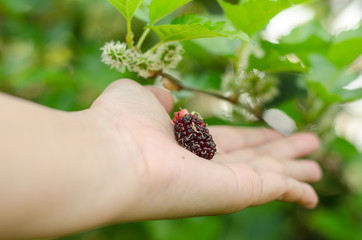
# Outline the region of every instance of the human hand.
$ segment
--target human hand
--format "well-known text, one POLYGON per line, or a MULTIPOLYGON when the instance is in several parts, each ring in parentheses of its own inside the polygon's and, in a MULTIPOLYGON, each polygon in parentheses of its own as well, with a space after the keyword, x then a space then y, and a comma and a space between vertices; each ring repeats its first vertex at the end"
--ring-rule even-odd
POLYGON ((272 130, 217 126, 209 128, 214 137, 218 150, 214 158, 210 161, 200 158, 178 145, 174 137, 172 122, 167 113, 172 107, 172 96, 163 90, 152 87, 147 89, 130 80, 119 80, 108 87, 85 114, 97 122, 98 129, 108 134, 106 140, 101 146, 107 154, 107 158, 102 160, 110 169, 105 192, 104 205, 114 221, 135 221, 140 220, 173 218, 230 213, 276 200, 298 203, 308 208, 314 208, 319 200, 312 187, 305 182, 318 181, 321 177, 321 170, 316 162, 309 160, 294 160, 310 153, 319 148, 319 141, 316 136, 310 133, 300 133, 288 137, 284 137, 272 130))
POLYGON ((175 139, 173 124, 167 113, 172 107, 172 96, 165 91, 154 87, 145 88, 131 80, 119 80, 110 85, 88 110, 70 113, 51 109, 5 95, 0 94, 2 116, 0 127, 2 147, 0 153, 0 187, 2 194, 0 201, 0 239, 25 239, 64 235, 110 223, 155 219, 173 218, 230 213, 275 200, 293 202, 312 208, 317 204, 318 198, 312 187, 305 182, 318 181, 322 171, 314 161, 294 159, 312 152, 318 148, 320 142, 313 134, 305 133, 284 137, 272 130, 216 126, 209 128, 219 149, 211 161, 199 157, 178 145, 175 139))

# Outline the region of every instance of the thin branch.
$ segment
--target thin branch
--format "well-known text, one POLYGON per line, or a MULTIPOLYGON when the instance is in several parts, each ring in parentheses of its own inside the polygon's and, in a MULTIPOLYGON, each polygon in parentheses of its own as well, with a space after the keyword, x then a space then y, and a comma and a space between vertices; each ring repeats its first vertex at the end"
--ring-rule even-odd
POLYGON ((229 101, 229 102, 234 104, 237 103, 237 99, 233 96, 228 97, 218 93, 206 91, 204 90, 193 88, 194 87, 185 86, 182 84, 181 83, 178 79, 171 75, 163 72, 160 72, 156 75, 164 77, 170 80, 170 81, 178 86, 179 90, 184 90, 201 93, 204 94, 218 98, 224 100, 229 101))
POLYGON ((160 76, 169 80, 175 87, 178 91, 183 90, 200 93, 203 94, 221 99, 229 102, 234 105, 238 105, 238 106, 243 108, 247 111, 252 114, 261 122, 265 122, 262 117, 262 114, 265 108, 261 105, 256 105, 254 109, 248 104, 243 104, 238 101, 238 97, 234 95, 229 96, 225 96, 221 94, 217 93, 194 88, 193 87, 185 86, 180 82, 180 80, 173 76, 164 72, 160 71, 161 72, 156 72, 154 76, 160 76))
POLYGON ((141 49, 141 47, 144 41, 148 35, 151 29, 150 28, 146 28, 143 32, 139 40, 138 41, 138 42, 136 46, 138 49, 141 49))
POLYGON ((133 39, 131 27, 131 20, 128 20, 127 18, 127 40, 126 38, 129 49, 130 48, 134 47, 133 46, 133 42, 132 44, 133 39))
POLYGON ((152 47, 152 48, 148 51, 153 52, 164 43, 162 41, 158 43, 152 47))

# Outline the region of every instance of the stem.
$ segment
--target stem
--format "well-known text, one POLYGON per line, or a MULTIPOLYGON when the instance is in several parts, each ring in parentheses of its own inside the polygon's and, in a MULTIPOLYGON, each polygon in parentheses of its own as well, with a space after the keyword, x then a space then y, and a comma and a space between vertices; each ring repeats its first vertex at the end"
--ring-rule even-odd
POLYGON ((141 47, 144 41, 149 33, 151 29, 150 28, 146 28, 143 32, 139 40, 138 41, 137 45, 135 46, 139 49, 141 49, 141 47))
POLYGON ((258 105, 255 109, 250 107, 248 104, 246 105, 239 102, 232 96, 231 97, 227 97, 223 95, 217 93, 201 90, 186 86, 180 86, 180 90, 185 90, 200 93, 215 97, 220 99, 225 100, 231 103, 232 104, 238 105, 238 106, 243 108, 251 114, 255 116, 258 120, 263 122, 264 121, 262 118, 263 109, 261 105, 258 105))
POLYGON ((131 22, 131 19, 128 20, 127 18, 127 38, 126 40, 129 48, 132 48, 133 47, 132 38, 131 22))
POLYGON ((162 41, 158 43, 149 50, 149 51, 153 52, 164 43, 162 41))
POLYGON ((236 70, 237 71, 242 70, 246 70, 249 64, 249 60, 250 50, 249 43, 248 43, 244 41, 241 47, 238 52, 236 62, 235 61, 236 66, 234 66, 236 70))
POLYGON ((220 99, 228 101, 232 103, 233 103, 235 102, 230 99, 230 98, 217 93, 205 91, 206 90, 197 89, 187 86, 181 86, 181 89, 191 91, 200 93, 215 97, 220 99))
POLYGON ((233 95, 232 95, 228 97, 218 93, 206 91, 204 90, 198 89, 191 87, 182 85, 180 81, 180 80, 169 74, 168 74, 161 71, 155 73, 155 76, 160 76, 167 79, 177 86, 178 91, 181 90, 185 90, 199 93, 204 94, 218 98, 229 102, 232 104, 238 105, 248 111, 253 115, 261 122, 265 122, 262 117, 263 109, 264 111, 263 106, 259 105, 255 108, 251 108, 248 104, 246 105, 239 102, 238 103, 238 98, 233 95))
POLYGON ((234 104, 237 102, 233 96, 229 97, 227 97, 223 95, 217 93, 205 91, 205 90, 198 89, 191 87, 182 85, 178 79, 171 75, 163 72, 159 72, 157 75, 164 77, 168 79, 179 87, 180 90, 185 90, 189 91, 196 92, 208 95, 224 100, 228 101, 234 104))

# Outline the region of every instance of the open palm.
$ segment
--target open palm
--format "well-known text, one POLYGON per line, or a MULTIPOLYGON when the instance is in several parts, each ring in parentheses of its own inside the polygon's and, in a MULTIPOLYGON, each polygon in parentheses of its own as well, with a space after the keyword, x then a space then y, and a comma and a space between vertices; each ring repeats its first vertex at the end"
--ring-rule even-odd
POLYGON ((294 202, 310 208, 316 207, 318 197, 311 186, 304 182, 312 182, 321 179, 320 167, 312 160, 294 160, 316 150, 319 146, 319 140, 311 133, 302 133, 284 137, 272 130, 262 128, 256 129, 235 127, 217 126, 210 127, 210 131, 214 138, 217 146, 217 152, 211 162, 199 157, 179 146, 174 137, 172 121, 166 112, 172 108, 172 99, 169 93, 155 88, 145 88, 131 80, 119 80, 108 87, 92 106, 90 112, 96 116, 104 131, 109 132, 108 150, 113 153, 109 159, 115 173, 113 190, 117 199, 121 201, 128 197, 127 208, 122 210, 122 221, 173 218, 193 216, 222 214, 238 211, 247 207, 259 205, 275 200, 294 202))

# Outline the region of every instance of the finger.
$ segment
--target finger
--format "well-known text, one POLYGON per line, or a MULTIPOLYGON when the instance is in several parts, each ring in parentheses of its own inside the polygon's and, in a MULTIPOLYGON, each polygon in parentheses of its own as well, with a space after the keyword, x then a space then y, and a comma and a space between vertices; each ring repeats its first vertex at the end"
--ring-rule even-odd
POLYGON ((253 147, 282 137, 283 136, 276 131, 271 129, 265 128, 249 128, 237 127, 215 126, 210 126, 210 131, 214 138, 217 145, 226 152, 234 151, 235 150, 249 147, 253 147))
POLYGON ((319 165, 319 164, 314 161, 310 160, 285 160, 284 163, 285 168, 284 173, 288 176, 292 177, 300 181, 311 182, 316 182, 322 179, 322 171, 319 165))
POLYGON ((274 158, 268 157, 263 157, 261 158, 248 160, 248 165, 256 171, 260 173, 267 172, 272 172, 287 176, 296 179, 300 181, 311 182, 315 182, 320 180, 322 176, 322 172, 320 166, 316 162, 309 160, 279 160, 274 158))
POLYGON ((309 133, 298 133, 300 134, 295 134, 287 137, 278 139, 274 141, 261 145, 253 149, 259 154, 271 156, 277 158, 296 158, 304 156, 312 153, 316 151, 320 146, 320 142, 316 135, 309 133))
POLYGON ((275 200, 290 202, 296 203, 302 205, 307 208, 313 208, 317 205, 318 201, 318 197, 313 188, 309 185, 305 183, 300 182, 292 178, 287 177, 274 173, 260 173, 261 179, 261 185, 257 194, 256 192, 256 198, 255 205, 259 205, 275 200))
POLYGON ((172 95, 170 92, 160 88, 152 86, 147 86, 147 90, 148 89, 156 96, 159 101, 164 107, 167 112, 170 112, 172 109, 174 104, 172 95))

